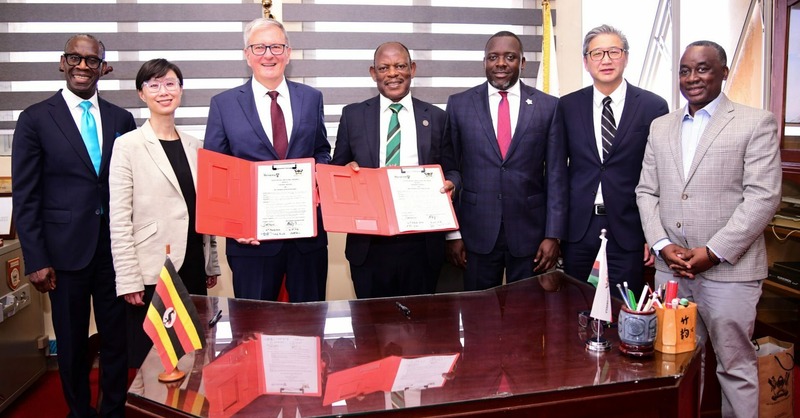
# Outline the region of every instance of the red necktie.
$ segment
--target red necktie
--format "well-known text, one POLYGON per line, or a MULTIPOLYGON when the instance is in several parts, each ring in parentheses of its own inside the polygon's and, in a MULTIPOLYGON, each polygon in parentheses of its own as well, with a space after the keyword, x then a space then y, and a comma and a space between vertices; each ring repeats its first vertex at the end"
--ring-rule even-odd
POLYGON ((288 146, 288 142, 287 131, 283 112, 277 100, 278 95, 278 91, 270 91, 267 93, 271 98, 271 113, 272 135, 273 145, 280 159, 285 159, 288 146))
POLYGON ((512 135, 511 134, 510 108, 507 96, 508 92, 500 91, 501 99, 498 109, 497 136, 498 143, 502 157, 505 158, 507 152, 510 145, 512 135))

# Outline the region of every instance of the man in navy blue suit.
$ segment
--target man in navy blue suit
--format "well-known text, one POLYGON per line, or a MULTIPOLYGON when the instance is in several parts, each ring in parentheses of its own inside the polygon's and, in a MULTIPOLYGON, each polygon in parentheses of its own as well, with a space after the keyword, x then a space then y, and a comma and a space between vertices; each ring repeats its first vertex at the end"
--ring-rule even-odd
MULTIPOLYGON (((431 104, 412 97, 410 90, 411 81, 415 74, 416 63, 412 61, 408 50, 402 43, 388 42, 376 48, 373 65, 369 69, 380 94, 365 101, 346 106, 341 116, 332 164, 349 165, 355 170, 361 167, 377 168, 392 165, 387 138, 392 114, 391 106, 401 105, 397 113, 401 135, 398 164, 402 166, 441 164, 446 180, 446 190, 451 190, 453 186, 451 179, 456 175, 452 144, 446 133, 447 116, 444 111, 431 104)), ((434 293, 445 254, 444 233, 435 232, 384 237, 348 233, 345 253, 349 262, 355 291, 358 298, 382 297, 434 293)))
POLYGON ((91 35, 82 34, 71 37, 66 43, 59 68, 65 75, 67 87, 46 100, 31 106, 21 113, 15 129, 12 147, 12 182, 14 217, 29 280, 38 291, 49 293, 55 335, 58 343, 57 357, 64 396, 72 417, 91 417, 99 414, 105 417, 123 417, 127 382, 125 301, 116 297, 114 270, 110 245, 109 218, 108 166, 115 138, 137 127, 131 113, 100 98, 97 93, 97 82, 110 68, 104 60, 104 45, 91 35), (101 342, 100 352, 102 403, 96 411, 90 404, 88 338, 91 303, 94 307, 95 319, 101 342))
POLYGON ((552 269, 559 256, 559 240, 564 236, 567 205, 567 180, 565 151, 557 99, 519 81, 525 62, 521 41, 514 33, 503 31, 492 36, 486 44, 484 60, 487 82, 450 97, 447 104, 450 129, 461 177, 455 182, 458 192, 456 204, 461 238, 448 241, 448 258, 451 263, 465 268, 464 281, 466 290, 484 289, 501 284, 504 272, 509 283, 552 269))
POLYGON ((601 243, 600 230, 606 229, 609 278, 612 286, 626 282, 638 297, 644 284, 643 266, 653 264, 653 256, 646 245, 634 191, 639 179, 650 123, 656 118, 668 112, 668 106, 663 98, 627 83, 623 76, 628 60, 629 45, 626 37, 617 29, 605 24, 589 31, 583 42, 584 66, 593 78, 593 85, 562 97, 559 103, 567 146, 567 157, 569 161, 569 210, 567 236, 562 242, 565 273, 582 280, 588 278, 601 243), (608 103, 606 121, 603 122, 604 101, 608 103))
MULTIPOLYGON (((248 23, 244 32, 246 62, 253 72, 253 77, 243 85, 224 92, 212 98, 207 124, 204 148, 252 161, 264 161, 303 158, 314 158, 320 165, 330 162, 330 147, 323 118, 323 101, 321 92, 308 86, 287 80, 283 73, 290 59, 291 49, 286 32, 282 24, 272 19, 260 18, 248 23), (283 118, 274 117, 276 109, 280 109, 283 118)), ((265 300, 276 300, 284 277, 291 302, 320 301, 325 299, 328 262, 327 238, 319 211, 317 237, 259 242, 253 238, 236 240, 228 239, 226 243, 227 258, 233 274, 234 293, 236 297, 265 300)))

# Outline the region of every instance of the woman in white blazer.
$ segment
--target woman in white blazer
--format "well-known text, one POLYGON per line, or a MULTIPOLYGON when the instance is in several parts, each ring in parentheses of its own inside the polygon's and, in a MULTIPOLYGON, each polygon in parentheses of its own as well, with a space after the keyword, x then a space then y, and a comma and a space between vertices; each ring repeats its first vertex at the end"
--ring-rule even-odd
POLYGON ((183 77, 179 68, 165 59, 154 59, 143 64, 136 77, 137 92, 150 110, 150 118, 141 128, 123 135, 115 141, 110 166, 110 223, 112 252, 116 277, 117 295, 126 298, 128 310, 129 358, 132 367, 139 367, 152 343, 141 328, 169 247, 169 256, 190 294, 207 295, 207 289, 215 286, 220 271, 214 237, 196 233, 195 226, 197 152, 201 145, 197 139, 177 130, 175 124, 175 111, 181 103, 183 77))

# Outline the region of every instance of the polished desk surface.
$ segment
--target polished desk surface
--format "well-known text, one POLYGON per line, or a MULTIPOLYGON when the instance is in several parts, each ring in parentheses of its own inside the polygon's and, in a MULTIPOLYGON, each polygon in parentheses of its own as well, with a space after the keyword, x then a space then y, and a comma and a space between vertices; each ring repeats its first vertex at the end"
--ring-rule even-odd
MULTIPOLYGON (((405 405, 451 407, 481 400, 541 396, 553 399, 648 389, 659 389, 675 384, 689 371, 693 380, 697 370, 695 352, 673 355, 658 353, 648 358, 632 358, 620 354, 616 328, 606 329, 604 335, 613 345, 613 350, 600 354, 585 350, 586 331, 578 327, 578 312, 591 308, 595 288, 557 271, 490 290, 396 298, 293 304, 207 297, 194 297, 206 335, 207 348, 184 356, 178 367, 188 374, 182 381, 169 385, 158 382, 157 375, 164 370, 155 351, 151 351, 129 390, 129 405, 141 410, 159 411, 155 416, 173 412, 178 416, 230 416, 219 413, 220 405, 210 405, 204 390, 204 367, 257 333, 273 335, 316 336, 320 338, 323 389, 328 374, 392 356, 412 356, 460 353, 455 366, 442 387, 421 390, 405 405), (218 309, 223 311, 222 319, 213 329, 208 329, 208 321, 218 309), (405 314, 396 306, 398 301, 410 311, 405 314)), ((389 392, 376 392, 361 395, 323 407, 322 397, 263 395, 237 412, 235 416, 287 416, 315 416, 371 413, 391 409, 389 392)), ((620 304, 615 300, 615 318, 620 304)))

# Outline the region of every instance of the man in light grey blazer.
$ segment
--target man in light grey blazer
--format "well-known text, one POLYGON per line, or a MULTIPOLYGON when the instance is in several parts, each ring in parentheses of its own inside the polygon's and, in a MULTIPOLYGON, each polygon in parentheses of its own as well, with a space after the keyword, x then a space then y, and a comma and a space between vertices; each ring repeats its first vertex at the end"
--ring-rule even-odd
POLYGON ((776 120, 771 113, 732 102, 721 92, 723 82, 727 77, 726 54, 722 47, 711 41, 697 41, 687 47, 680 61, 679 78, 681 92, 688 102, 687 106, 657 119, 652 123, 639 183, 636 189, 638 206, 647 241, 656 252, 656 284, 676 279, 679 283, 679 295, 697 303, 699 316, 696 331, 701 345, 710 337, 717 359, 717 374, 722 390, 722 417, 758 417, 758 399, 757 362, 751 339, 763 280, 767 275, 767 261, 763 232, 780 204, 781 170, 776 120))

